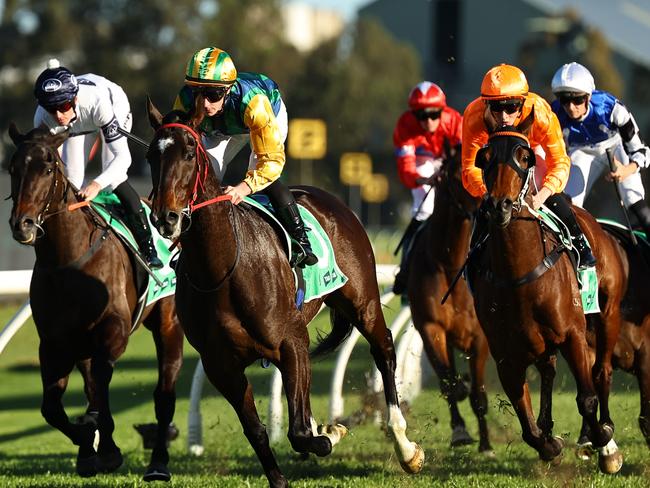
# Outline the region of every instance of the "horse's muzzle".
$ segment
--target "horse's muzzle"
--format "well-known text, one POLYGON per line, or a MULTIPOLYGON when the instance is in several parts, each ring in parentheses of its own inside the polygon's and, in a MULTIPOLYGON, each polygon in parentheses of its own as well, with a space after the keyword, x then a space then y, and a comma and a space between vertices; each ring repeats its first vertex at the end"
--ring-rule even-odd
POLYGON ((34 219, 26 216, 13 219, 13 224, 11 225, 13 238, 21 244, 34 246, 36 240, 38 227, 34 219))
POLYGON ((180 213, 169 210, 162 210, 159 216, 157 213, 153 218, 153 224, 162 236, 166 238, 176 238, 180 233, 181 221, 183 220, 180 213))
POLYGON ((488 211, 491 221, 499 227, 504 228, 508 226, 511 220, 513 205, 513 201, 507 198, 498 200, 493 197, 489 198, 490 205, 488 211))

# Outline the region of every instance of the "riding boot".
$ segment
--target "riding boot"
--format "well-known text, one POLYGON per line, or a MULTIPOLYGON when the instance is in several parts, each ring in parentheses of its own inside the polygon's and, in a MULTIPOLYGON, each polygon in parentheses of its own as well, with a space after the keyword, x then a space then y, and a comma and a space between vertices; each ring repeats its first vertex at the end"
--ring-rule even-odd
POLYGON ((650 243, 650 209, 644 200, 640 200, 629 207, 629 208, 636 217, 638 221, 646 236, 646 241, 650 243))
POLYGON ((576 219, 575 215, 571 209, 567 200, 560 194, 554 194, 546 200, 546 204, 562 221, 567 227, 571 235, 571 240, 579 255, 579 268, 586 268, 595 266, 597 261, 588 244, 586 237, 582 231, 576 219))
POLYGON ((279 220, 285 228, 293 240, 292 252, 297 256, 292 265, 296 265, 301 267, 314 265, 318 262, 318 258, 313 252, 312 248, 306 233, 305 226, 297 205, 294 201, 277 209, 277 216, 279 220))
POLYGON ((125 221, 132 233, 142 255, 151 269, 159 269, 163 267, 162 261, 158 258, 151 233, 147 217, 144 209, 140 208, 136 214, 127 214, 125 221))
POLYGON ((405 292, 408 281, 408 259, 410 254, 410 250, 413 238, 422 223, 414 218, 413 218, 407 227, 404 235, 402 239, 402 252, 399 269, 398 273, 395 276, 393 287, 393 291, 397 296, 405 292))

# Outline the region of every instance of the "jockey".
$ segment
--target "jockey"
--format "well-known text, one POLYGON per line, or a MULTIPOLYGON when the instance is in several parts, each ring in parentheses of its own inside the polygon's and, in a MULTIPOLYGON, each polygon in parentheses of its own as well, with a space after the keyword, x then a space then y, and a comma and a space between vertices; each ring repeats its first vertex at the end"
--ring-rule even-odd
POLYGON ((650 239, 650 209, 644 200, 645 192, 639 170, 648 167, 648 148, 640 139, 638 127, 632 115, 624 105, 611 94, 603 91, 595 90, 594 78, 586 67, 574 62, 559 67, 552 80, 552 90, 557 99, 551 105, 560 122, 572 164, 570 175, 566 191, 572 198, 575 205, 582 206, 587 195, 602 172, 611 170, 606 150, 613 149, 616 169, 610 176, 617 182, 624 205, 634 213, 646 234, 650 239))
POLYGON ((121 87, 105 78, 91 73, 76 77, 56 59, 48 61, 48 68, 39 75, 35 83, 34 94, 39 104, 34 115, 34 127, 45 125, 54 133, 69 130, 70 135, 62 145, 61 151, 65 174, 76 188, 80 188, 79 195, 87 201, 92 200, 102 190, 108 188, 118 197, 125 213, 125 222, 131 231, 147 264, 155 270, 164 266, 158 257, 153 242, 148 220, 137 193, 127 180, 127 171, 132 162, 127 140, 119 130, 130 131, 132 124, 132 117, 128 99, 121 87), (102 173, 84 186, 85 168, 99 133, 102 141, 102 173))
POLYGON ((394 130, 393 139, 399 177, 404 186, 410 189, 413 197, 412 212, 412 219, 408 226, 402 239, 402 255, 399 272, 396 276, 393 291, 397 294, 403 293, 407 282, 408 254, 412 239, 422 222, 426 221, 433 212, 435 192, 433 180, 441 168, 445 154, 445 148, 460 145, 462 118, 459 113, 446 105, 446 97, 440 86, 428 81, 422 81, 411 90, 408 100, 409 109, 401 115, 394 130))
POLYGON ((566 200, 561 194, 569 177, 570 161, 567 155, 559 122, 557 118, 546 101, 538 95, 529 91, 527 81, 523 72, 515 66, 503 64, 491 68, 486 74, 481 84, 481 96, 468 105, 463 115, 462 174, 463 185, 470 194, 476 197, 485 197, 487 193, 482 170, 474 165, 478 150, 488 142, 487 121, 496 126, 514 126, 524 119, 534 110, 534 120, 529 136, 531 148, 536 151, 537 157, 536 169, 540 169, 538 190, 533 196, 532 205, 534 209, 539 209, 544 202, 564 222, 572 236, 572 241, 579 253, 581 267, 589 267, 595 265, 596 261, 578 224, 574 214, 566 200), (544 151, 546 160, 540 159, 539 148, 544 151))
POLYGON ((243 181, 235 186, 227 186, 224 191, 232 197, 233 204, 239 204, 244 197, 252 193, 261 192, 267 195, 276 211, 278 219, 287 230, 294 242, 295 265, 314 265, 318 260, 312 250, 303 221, 292 193, 279 179, 285 162, 284 142, 287 136, 288 126, 287 112, 276 82, 261 74, 244 72, 238 74, 231 58, 225 51, 215 47, 209 47, 197 51, 188 62, 184 84, 175 101, 174 108, 188 112, 193 109, 196 95, 203 95, 206 116, 199 126, 203 143, 219 179, 222 180, 227 166, 247 142, 252 148, 247 173, 243 181))

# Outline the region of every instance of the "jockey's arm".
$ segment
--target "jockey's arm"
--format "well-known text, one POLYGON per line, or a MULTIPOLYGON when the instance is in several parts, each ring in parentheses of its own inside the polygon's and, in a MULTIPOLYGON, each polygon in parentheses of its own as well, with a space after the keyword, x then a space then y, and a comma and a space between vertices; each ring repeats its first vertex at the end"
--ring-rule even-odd
POLYGON ((640 138, 639 129, 633 116, 623 104, 616 102, 612 111, 611 120, 614 126, 617 127, 622 140, 624 148, 629 157, 630 163, 636 163, 636 171, 642 168, 647 168, 649 163, 648 158, 648 148, 640 138))

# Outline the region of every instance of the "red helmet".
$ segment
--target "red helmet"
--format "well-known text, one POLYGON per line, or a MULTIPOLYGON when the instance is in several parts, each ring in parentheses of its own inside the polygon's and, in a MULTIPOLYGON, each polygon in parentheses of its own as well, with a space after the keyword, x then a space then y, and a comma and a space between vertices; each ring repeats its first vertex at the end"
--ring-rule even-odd
POLYGON ((423 81, 414 87, 410 93, 408 103, 411 110, 419 110, 429 108, 442 108, 446 107, 446 96, 440 87, 434 83, 427 81, 423 81))

